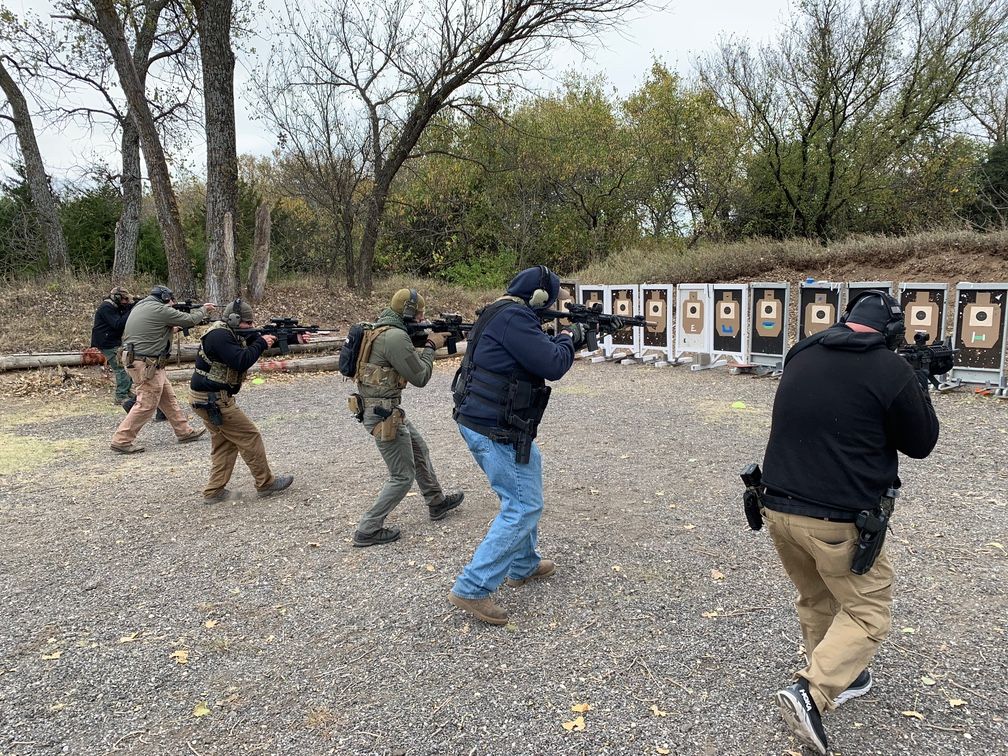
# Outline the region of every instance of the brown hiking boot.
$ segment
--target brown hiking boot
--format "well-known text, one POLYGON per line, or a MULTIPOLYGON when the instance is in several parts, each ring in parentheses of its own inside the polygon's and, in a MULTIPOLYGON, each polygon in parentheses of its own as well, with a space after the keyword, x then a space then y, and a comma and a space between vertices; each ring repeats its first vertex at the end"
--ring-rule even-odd
POLYGON ((492 601, 489 597, 480 599, 467 599, 450 592, 448 598, 449 602, 456 607, 484 622, 494 625, 506 625, 509 619, 507 612, 492 601))
POLYGON ((539 564, 535 572, 525 578, 517 579, 507 578, 505 581, 506 585, 513 588, 519 587, 532 580, 549 577, 556 571, 556 565, 552 560, 542 559, 539 564))
POLYGON ((143 452, 145 451, 145 447, 132 443, 125 446, 115 444, 111 444, 110 447, 112 450, 122 454, 133 454, 143 452))
POLYGON ((205 427, 198 429, 194 429, 191 433, 184 436, 178 438, 178 443, 187 443, 195 441, 201 437, 206 431, 205 427))

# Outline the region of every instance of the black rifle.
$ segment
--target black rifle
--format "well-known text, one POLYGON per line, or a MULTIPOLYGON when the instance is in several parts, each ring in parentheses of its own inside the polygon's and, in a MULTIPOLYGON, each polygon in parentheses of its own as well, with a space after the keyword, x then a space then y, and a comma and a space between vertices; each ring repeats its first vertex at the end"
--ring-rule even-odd
MULTIPOLYGON (((180 302, 176 302, 170 305, 172 308, 185 313, 190 313, 194 310, 203 307, 202 303, 195 303, 190 299, 180 302)), ((188 336, 190 332, 190 328, 185 326, 182 330, 184 335, 188 336)))
POLYGON ((248 329, 237 329, 236 333, 243 337, 272 335, 276 337, 276 345, 282 354, 288 354, 291 342, 297 343, 297 336, 306 333, 315 333, 319 331, 319 325, 312 325, 302 326, 297 319, 282 317, 270 319, 268 323, 258 328, 248 329))
POLYGON ((565 319, 585 326, 585 336, 588 349, 592 351, 598 349, 598 337, 613 334, 626 328, 633 327, 645 327, 649 324, 643 316, 634 316, 630 317, 607 314, 602 311, 602 304, 597 302, 592 307, 572 302, 565 302, 566 312, 555 310, 541 310, 537 312, 542 321, 561 319, 565 319))
POLYGON ((745 490, 743 494, 744 512, 750 528, 755 531, 759 531, 763 525, 761 510, 763 488, 761 480, 761 469, 757 463, 752 463, 740 472, 740 476, 745 486, 745 490))
POLYGON ((885 495, 881 497, 880 505, 875 511, 863 510, 858 514, 855 524, 858 532, 858 538, 855 552, 850 569, 853 574, 861 575, 867 573, 874 564, 883 547, 889 521, 894 510, 895 500, 898 495, 898 482, 888 489, 885 495))
POLYGON ((931 344, 927 344, 927 334, 923 332, 917 332, 914 336, 914 344, 904 343, 898 350, 898 354, 906 360, 915 371, 923 371, 927 373, 929 382, 936 388, 940 385, 934 376, 945 374, 950 371, 954 364, 955 355, 959 350, 952 347, 952 338, 944 340, 937 339, 931 344))
POLYGON ((440 319, 420 322, 406 322, 408 333, 416 346, 423 346, 426 342, 426 332, 447 334, 446 345, 449 354, 455 354, 457 350, 457 343, 465 339, 474 326, 474 323, 464 322, 461 315, 457 313, 442 313, 440 319))

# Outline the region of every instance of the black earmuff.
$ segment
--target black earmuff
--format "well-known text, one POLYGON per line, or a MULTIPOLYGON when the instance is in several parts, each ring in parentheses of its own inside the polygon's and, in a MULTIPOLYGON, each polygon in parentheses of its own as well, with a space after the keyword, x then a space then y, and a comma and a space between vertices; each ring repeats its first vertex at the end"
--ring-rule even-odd
POLYGON ((550 286, 550 273, 548 268, 544 265, 539 265, 540 275, 540 279, 538 287, 532 294, 528 301, 529 305, 534 308, 546 306, 550 298, 549 288, 550 286))
POLYGON ((861 292, 849 301, 842 316, 839 320, 839 324, 845 324, 857 303, 866 297, 879 296, 890 317, 881 332, 889 349, 896 349, 904 342, 906 329, 903 310, 898 300, 886 292, 881 290, 870 289, 861 292))
POLYGON ((242 301, 240 297, 234 300, 231 306, 232 311, 228 314, 225 322, 227 326, 233 330, 237 329, 240 325, 242 319, 241 316, 241 309, 242 301))
POLYGON ((174 298, 174 294, 172 290, 166 286, 160 285, 156 285, 151 290, 150 295, 160 300, 162 303, 167 304, 171 302, 174 298))
POLYGON ((417 314, 418 298, 418 293, 416 289, 411 288, 409 291, 409 299, 404 303, 402 316, 405 321, 414 320, 417 314))

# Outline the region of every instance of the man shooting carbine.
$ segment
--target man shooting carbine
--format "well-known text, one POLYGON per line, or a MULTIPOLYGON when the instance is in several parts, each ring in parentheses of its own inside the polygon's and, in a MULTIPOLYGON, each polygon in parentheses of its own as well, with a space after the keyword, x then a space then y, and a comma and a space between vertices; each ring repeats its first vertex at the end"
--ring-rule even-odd
POLYGON ((540 320, 545 321, 563 319, 570 322, 581 324, 584 329, 585 343, 590 351, 598 350, 598 337, 615 334, 625 328, 634 327, 647 327, 647 320, 642 316, 628 317, 603 313, 601 303, 595 303, 592 307, 568 301, 565 305, 567 312, 555 310, 543 310, 538 312, 540 320))
POLYGON ((918 460, 929 456, 937 441, 940 426, 927 393, 927 373, 922 368, 916 372, 893 352, 904 342, 904 315, 898 301, 883 291, 869 290, 852 299, 838 324, 798 342, 789 352, 774 403, 762 478, 754 465, 744 470, 746 514, 754 530, 765 521, 783 566, 798 592, 796 603, 808 664, 796 673, 796 682, 776 692, 776 700, 786 723, 801 742, 824 756, 828 749, 822 714, 869 691, 874 681, 868 665, 891 628, 893 568, 882 545, 898 486, 898 451, 918 460))

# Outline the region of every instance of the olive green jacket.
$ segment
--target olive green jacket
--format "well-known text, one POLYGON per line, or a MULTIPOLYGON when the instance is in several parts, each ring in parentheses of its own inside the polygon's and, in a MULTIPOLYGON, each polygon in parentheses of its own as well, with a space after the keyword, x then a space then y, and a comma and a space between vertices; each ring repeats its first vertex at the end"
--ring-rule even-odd
POLYGON ((366 398, 392 399, 398 402, 401 398, 402 389, 407 382, 418 387, 423 387, 429 382, 433 370, 434 350, 428 347, 418 352, 411 341, 401 316, 393 310, 386 308, 380 315, 374 326, 392 326, 375 337, 368 364, 381 368, 391 368, 402 380, 385 381, 386 385, 377 386, 358 383, 358 391, 366 398))
POLYGON ((155 297, 149 296, 134 305, 126 322, 121 342, 133 344, 135 356, 157 356, 170 353, 171 346, 172 328, 176 326, 187 329, 199 324, 207 318, 207 311, 202 307, 189 313, 181 312, 162 302, 155 297))

